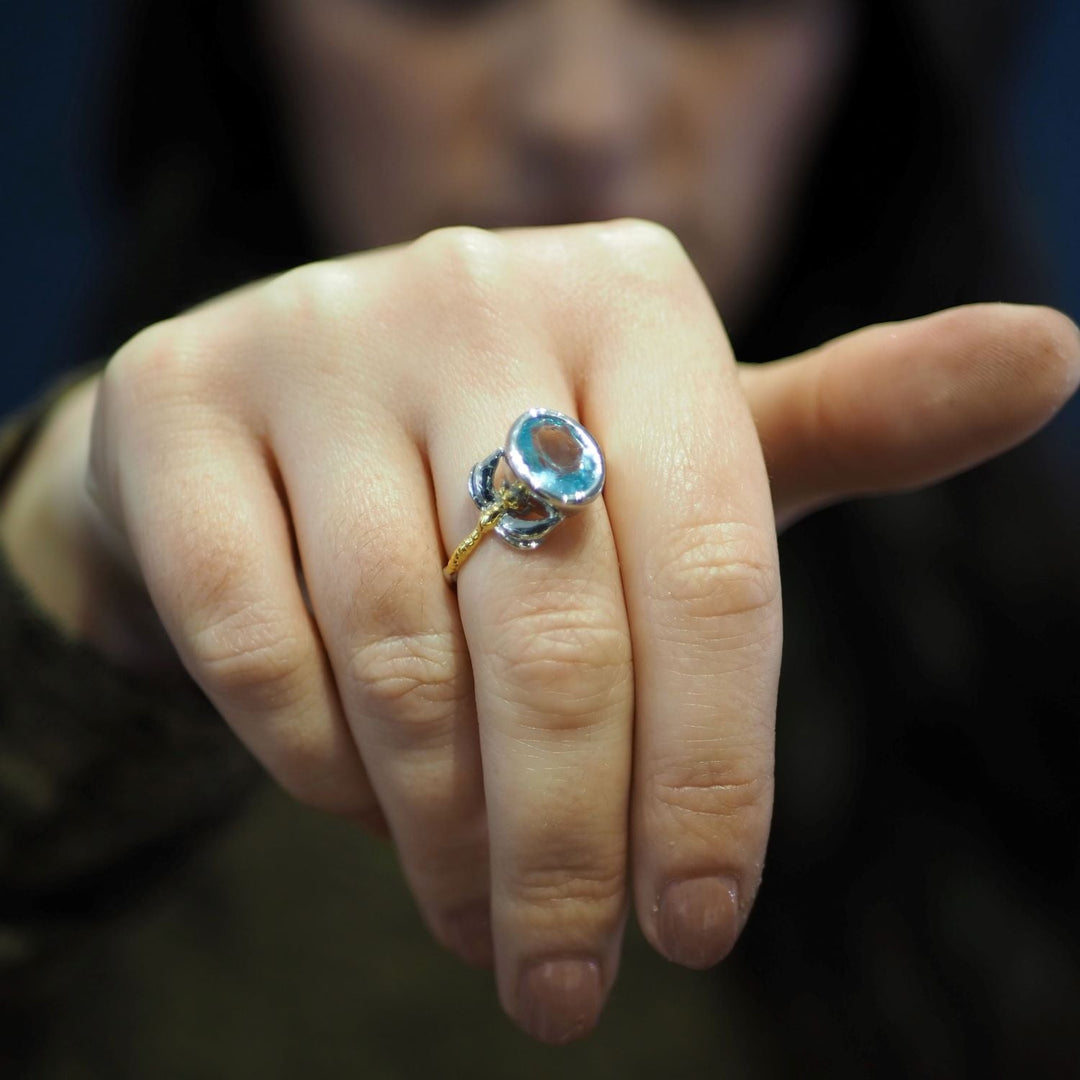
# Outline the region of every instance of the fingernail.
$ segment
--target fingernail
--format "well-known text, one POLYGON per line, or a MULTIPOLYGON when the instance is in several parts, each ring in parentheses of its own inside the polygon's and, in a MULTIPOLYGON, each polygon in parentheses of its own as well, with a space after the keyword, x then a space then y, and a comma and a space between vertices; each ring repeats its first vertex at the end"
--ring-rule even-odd
POLYGON ((696 969, 708 968, 720 962, 731 950, 737 937, 738 923, 737 884, 732 878, 711 877, 684 880, 670 883, 663 891, 659 910, 658 929, 661 946, 666 956, 674 962, 696 969))
POLYGON ((492 967, 494 956, 489 907, 487 901, 463 909, 449 916, 445 924, 445 932, 448 945, 469 964, 479 967, 492 967))
POLYGON ((596 960, 558 959, 538 962, 525 969, 520 979, 518 996, 519 1022, 530 1035, 546 1043, 563 1044, 587 1034, 596 1025, 602 1005, 602 985, 600 967, 596 960))

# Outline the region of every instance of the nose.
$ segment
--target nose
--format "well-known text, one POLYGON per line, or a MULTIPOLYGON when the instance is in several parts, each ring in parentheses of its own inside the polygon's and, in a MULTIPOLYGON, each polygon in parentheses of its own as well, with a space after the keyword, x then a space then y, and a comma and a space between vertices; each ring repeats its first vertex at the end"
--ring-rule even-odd
POLYGON ((532 0, 531 17, 523 27, 513 66, 507 75, 511 90, 506 96, 523 181, 541 200, 579 206, 585 216, 593 206, 601 208, 615 200, 635 160, 646 150, 663 76, 663 44, 644 22, 640 11, 632 0, 532 0))

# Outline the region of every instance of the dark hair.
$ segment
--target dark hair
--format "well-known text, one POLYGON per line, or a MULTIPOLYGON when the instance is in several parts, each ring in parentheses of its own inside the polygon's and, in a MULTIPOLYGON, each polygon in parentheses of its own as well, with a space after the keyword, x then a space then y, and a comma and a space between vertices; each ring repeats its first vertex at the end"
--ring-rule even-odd
POLYGON ((253 5, 245 0, 168 0, 149 4, 126 0, 112 106, 106 113, 110 190, 120 223, 114 271, 102 303, 98 337, 100 349, 111 351, 142 327, 242 283, 310 260, 315 256, 294 195, 285 149, 272 119, 277 113, 274 92, 254 30, 253 5))
MULTIPOLYGON (((920 494, 854 503, 819 513, 788 532, 782 540, 787 641, 778 730, 777 805, 769 865, 755 914, 722 979, 734 970, 751 989, 748 1055, 780 1075, 829 1074, 995 1075, 1068 1061, 1080 1008, 1076 703, 1077 581, 1078 522, 1056 503, 1037 440, 996 463, 920 494), (775 1024, 785 1038, 760 1037, 775 1024)), ((863 325, 979 299, 1045 300, 1046 290, 1008 223, 988 131, 989 69, 1017 28, 1019 4, 869 1, 861 5, 861 46, 846 92, 805 191, 785 260, 736 348, 743 358, 766 361, 863 325)), ((290 164, 273 122, 277 109, 247 4, 205 0, 159 0, 129 5, 127 62, 118 92, 115 187, 131 228, 100 340, 113 346, 140 326, 240 282, 305 261, 317 254, 299 208, 290 164)))

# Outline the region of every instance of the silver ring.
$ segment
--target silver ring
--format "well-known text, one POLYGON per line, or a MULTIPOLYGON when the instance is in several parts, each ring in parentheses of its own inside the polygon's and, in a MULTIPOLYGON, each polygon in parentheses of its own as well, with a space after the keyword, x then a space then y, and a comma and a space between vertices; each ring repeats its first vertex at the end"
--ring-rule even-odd
POLYGON ((469 473, 468 491, 481 512, 478 527, 459 545, 444 568, 444 577, 452 583, 460 567, 488 531, 493 531, 508 544, 519 549, 535 549, 567 515, 595 500, 601 493, 605 478, 605 460, 596 439, 576 420, 556 410, 534 408, 519 416, 511 427, 505 445, 478 462, 469 473))

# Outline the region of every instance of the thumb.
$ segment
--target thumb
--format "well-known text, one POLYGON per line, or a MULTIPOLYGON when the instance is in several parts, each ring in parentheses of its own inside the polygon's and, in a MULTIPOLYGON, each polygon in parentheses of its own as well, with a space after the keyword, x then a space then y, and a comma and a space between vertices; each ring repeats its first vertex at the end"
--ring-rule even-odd
POLYGON ((911 489, 943 479, 1009 449, 1039 429, 1062 407, 1080 383, 1080 331, 1065 315, 1048 308, 1000 304, 982 304, 956 308, 923 318, 862 329, 805 354, 764 365, 740 365, 740 377, 753 414, 771 479, 777 521, 780 529, 814 509, 849 496, 911 489))

